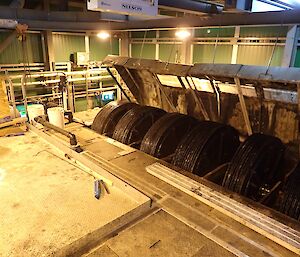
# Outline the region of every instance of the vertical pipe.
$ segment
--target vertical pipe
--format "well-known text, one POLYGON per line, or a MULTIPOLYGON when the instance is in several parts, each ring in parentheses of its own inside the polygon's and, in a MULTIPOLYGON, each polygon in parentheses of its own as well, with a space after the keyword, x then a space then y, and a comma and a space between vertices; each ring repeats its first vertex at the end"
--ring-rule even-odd
POLYGON ((85 78, 86 90, 86 108, 87 110, 90 109, 89 102, 89 81, 88 83, 89 74, 88 69, 85 74, 85 78))
POLYGON ((9 84, 10 92, 11 102, 13 106, 13 108, 15 119, 17 116, 16 104, 15 100, 14 87, 10 78, 9 79, 9 84))
POLYGON ((25 109, 27 117, 28 117, 28 111, 27 96, 25 82, 25 75, 24 73, 21 79, 21 83, 22 95, 25 109))

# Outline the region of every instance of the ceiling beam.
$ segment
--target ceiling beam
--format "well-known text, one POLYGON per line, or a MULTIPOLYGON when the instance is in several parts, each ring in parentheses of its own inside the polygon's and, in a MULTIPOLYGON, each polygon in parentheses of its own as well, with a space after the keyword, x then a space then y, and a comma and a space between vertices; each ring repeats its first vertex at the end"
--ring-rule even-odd
POLYGON ((201 13, 219 13, 222 11, 223 7, 220 6, 215 4, 203 2, 198 2, 190 0, 183 0, 179 1, 169 0, 160 0, 158 1, 159 7, 170 7, 182 12, 189 11, 198 12, 198 14, 201 13))
MULTIPOLYGON (((123 18, 122 22, 107 22, 110 14, 108 13, 103 14, 96 12, 49 12, 24 9, 15 9, 6 7, 2 7, 0 10, 0 17, 4 19, 9 19, 16 20, 20 23, 27 24, 31 30, 45 30, 49 29, 55 31, 94 31, 106 29, 109 30, 145 30, 165 28, 192 27, 226 26, 253 25, 271 25, 280 24, 285 25, 300 24, 300 10, 293 10, 273 12, 257 13, 225 13, 200 16, 196 16, 177 18, 171 18, 144 20, 142 22, 130 21, 126 21, 129 19, 143 19, 143 16, 135 17, 121 15, 120 18, 123 18)), ((115 14, 111 14, 115 19, 115 14)))

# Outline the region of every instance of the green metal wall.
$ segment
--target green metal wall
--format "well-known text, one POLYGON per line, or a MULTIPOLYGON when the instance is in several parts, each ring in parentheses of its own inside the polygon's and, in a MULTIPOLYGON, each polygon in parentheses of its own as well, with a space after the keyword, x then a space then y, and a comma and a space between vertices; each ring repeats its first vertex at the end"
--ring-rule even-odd
POLYGON ((135 32, 131 32, 131 38, 155 38, 156 36, 156 31, 133 31, 135 32))
MULTIPOLYGON (((31 63, 35 62, 38 63, 42 63, 43 61, 43 56, 41 36, 39 33, 32 34, 27 32, 26 36, 26 40, 24 46, 24 50, 26 53, 28 57, 24 59, 23 51, 22 42, 17 39, 17 37, 13 40, 9 46, 0 54, 0 63, 3 64, 12 64, 27 63, 27 62, 31 63)), ((9 32, 1 32, 0 35, 0 43, 4 41, 6 37, 11 33, 9 32)))
POLYGON ((161 61, 172 62, 180 62, 180 61, 183 57, 181 51, 181 46, 180 44, 176 44, 172 43, 174 44, 160 44, 159 47, 159 58, 161 61))
POLYGON ((235 28, 233 27, 227 27, 223 28, 200 28, 195 30, 195 32, 194 36, 199 38, 203 38, 208 37, 208 38, 215 37, 215 38, 220 37, 234 37, 235 32, 235 28))
POLYGON ((119 54, 119 40, 117 39, 110 39, 105 41, 101 41, 97 36, 90 36, 89 40, 90 54, 90 60, 93 61, 102 61, 106 56, 110 54, 117 55, 119 54))
MULTIPOLYGON (((269 61, 271 57, 274 46, 268 46, 246 45, 241 45, 238 48, 237 64, 254 65, 259 65, 264 66, 268 65, 269 61)), ((280 66, 284 50, 284 46, 277 46, 275 49, 273 57, 271 62, 271 66, 280 66)))
POLYGON ((295 60, 294 67, 300 67, 300 47, 297 48, 296 56, 295 60))
POLYGON ((156 48, 155 44, 144 44, 143 48, 142 49, 142 44, 131 44, 131 56, 135 58, 156 59, 155 58, 155 48, 156 48))
POLYGON ((70 55, 76 52, 85 52, 85 38, 83 34, 83 36, 77 35, 56 34, 53 34, 53 40, 54 54, 55 62, 66 62, 70 60, 70 55))
POLYGON ((286 26, 269 26, 267 27, 241 27, 240 30, 240 37, 258 37, 262 38, 273 37, 286 37, 288 31, 288 27, 286 26))
POLYGON ((217 45, 217 47, 214 46, 216 45, 194 45, 193 54, 193 63, 225 63, 223 64, 231 63, 232 47, 232 45, 217 45))

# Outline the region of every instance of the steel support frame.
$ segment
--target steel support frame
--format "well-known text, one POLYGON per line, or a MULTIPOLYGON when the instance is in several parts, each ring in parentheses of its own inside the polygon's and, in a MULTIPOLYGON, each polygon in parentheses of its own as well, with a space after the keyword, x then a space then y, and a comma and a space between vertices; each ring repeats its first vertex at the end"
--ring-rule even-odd
POLYGON ((246 129, 249 136, 253 134, 252 129, 248 113, 244 97, 242 90, 241 84, 240 83, 240 79, 236 77, 234 79, 237 89, 239 99, 240 105, 241 103, 241 108, 244 119, 246 125, 246 129))
POLYGON ((124 90, 121 85, 117 79, 111 71, 109 67, 107 67, 107 70, 110 75, 116 83, 119 88, 129 102, 131 102, 131 99, 130 98, 124 90))

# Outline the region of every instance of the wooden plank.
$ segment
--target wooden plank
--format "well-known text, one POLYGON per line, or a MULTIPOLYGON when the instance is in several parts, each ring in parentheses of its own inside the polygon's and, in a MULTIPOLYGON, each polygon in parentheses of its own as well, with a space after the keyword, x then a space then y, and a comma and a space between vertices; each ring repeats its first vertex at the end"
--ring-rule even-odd
POLYGON ((168 183, 206 204, 236 220, 248 227, 295 253, 300 254, 300 232, 277 221, 263 214, 262 214, 251 208, 225 196, 220 193, 209 188, 200 183, 188 178, 169 168, 158 163, 146 167, 147 172, 168 183))

